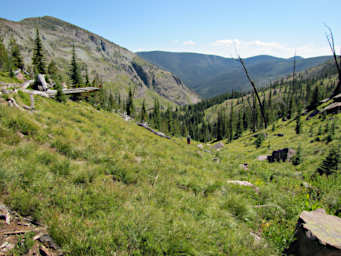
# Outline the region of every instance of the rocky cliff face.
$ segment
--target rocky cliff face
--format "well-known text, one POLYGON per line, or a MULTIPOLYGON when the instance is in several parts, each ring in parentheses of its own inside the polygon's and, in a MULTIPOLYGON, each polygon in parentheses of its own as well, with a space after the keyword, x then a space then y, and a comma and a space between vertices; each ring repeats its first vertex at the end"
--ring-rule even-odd
POLYGON ((51 17, 43 17, 39 18, 30 18, 17 22, 0 19, 0 35, 7 44, 13 36, 21 48, 25 63, 30 65, 35 34, 35 28, 39 28, 44 49, 47 61, 54 59, 60 69, 67 71, 71 56, 73 43, 75 46, 77 55, 83 67, 87 66, 90 73, 90 79, 98 75, 103 81, 115 84, 119 88, 121 92, 126 92, 128 87, 132 86, 137 88, 139 92, 139 97, 144 97, 150 89, 155 91, 160 95, 173 102, 180 104, 187 104, 199 102, 199 97, 191 91, 177 78, 169 72, 162 70, 157 67, 142 60, 136 55, 128 50, 117 45, 95 34, 61 20, 51 17))

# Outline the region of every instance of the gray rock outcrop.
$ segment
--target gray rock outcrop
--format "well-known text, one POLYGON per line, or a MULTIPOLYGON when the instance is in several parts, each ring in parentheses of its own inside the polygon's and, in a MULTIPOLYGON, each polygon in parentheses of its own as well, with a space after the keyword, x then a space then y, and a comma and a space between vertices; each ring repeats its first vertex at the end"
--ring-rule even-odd
POLYGON ((269 162, 273 162, 277 161, 278 162, 283 161, 283 162, 291 160, 294 155, 295 157, 296 152, 295 150, 288 148, 284 148, 282 149, 278 149, 280 150, 273 151, 271 155, 267 157, 267 159, 269 162))
POLYGON ((341 256, 341 218, 334 216, 326 214, 325 209, 318 209, 310 212, 306 211, 303 211, 300 216, 296 227, 295 236, 296 239, 285 252, 287 255, 308 256, 341 256))

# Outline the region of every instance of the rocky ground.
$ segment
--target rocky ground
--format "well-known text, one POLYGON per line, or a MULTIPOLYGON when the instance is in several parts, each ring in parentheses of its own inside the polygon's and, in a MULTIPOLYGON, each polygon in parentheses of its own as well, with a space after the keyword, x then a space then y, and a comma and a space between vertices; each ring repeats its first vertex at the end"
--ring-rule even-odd
POLYGON ((29 217, 27 218, 21 216, 15 212, 8 209, 4 204, 0 204, 0 256, 11 255, 21 255, 34 256, 32 255, 52 256, 63 255, 57 245, 47 233, 46 227, 42 226, 29 217))

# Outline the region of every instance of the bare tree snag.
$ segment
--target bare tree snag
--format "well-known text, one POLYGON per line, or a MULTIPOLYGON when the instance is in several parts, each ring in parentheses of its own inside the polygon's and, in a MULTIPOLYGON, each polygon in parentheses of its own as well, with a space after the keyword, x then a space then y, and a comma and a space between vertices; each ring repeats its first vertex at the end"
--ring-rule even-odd
POLYGON ((330 48, 333 55, 334 62, 338 73, 338 83, 332 95, 332 97, 340 93, 341 93, 341 54, 340 57, 340 63, 338 62, 335 47, 334 38, 333 33, 330 27, 325 24, 326 28, 327 28, 329 33, 326 33, 326 37, 330 48))
POLYGON ((263 119, 265 127, 265 130, 267 127, 267 121, 266 119, 264 107, 261 101, 256 87, 253 81, 249 75, 245 65, 244 62, 240 56, 238 56, 240 62, 242 66, 246 76, 248 80, 252 86, 256 96, 259 104, 260 106, 261 112, 263 119))

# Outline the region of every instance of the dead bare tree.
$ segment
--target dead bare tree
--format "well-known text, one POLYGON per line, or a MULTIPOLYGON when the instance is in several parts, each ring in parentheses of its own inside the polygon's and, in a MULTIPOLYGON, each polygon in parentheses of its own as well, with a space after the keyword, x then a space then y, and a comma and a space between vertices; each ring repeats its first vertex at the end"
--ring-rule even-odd
POLYGON ((328 33, 326 33, 326 37, 330 48, 333 55, 334 62, 338 73, 338 83, 332 95, 332 97, 340 93, 341 93, 341 54, 339 57, 340 59, 340 63, 338 62, 335 47, 334 38, 333 33, 330 27, 325 24, 326 27, 328 31, 328 33))
POLYGON ((245 73, 245 74, 253 89, 257 98, 258 102, 259 103, 262 116, 264 122, 265 130, 267 127, 267 121, 266 119, 264 105, 262 103, 260 98, 256 87, 253 81, 249 75, 244 62, 240 56, 238 56, 239 61, 241 64, 245 73))

